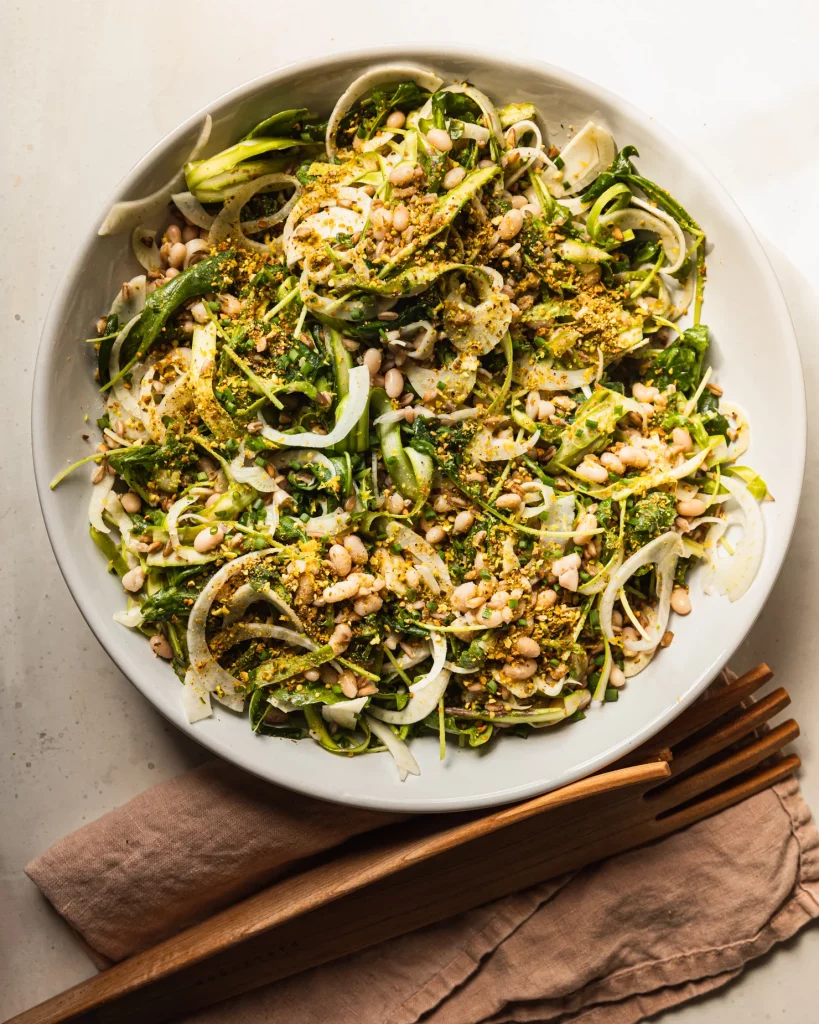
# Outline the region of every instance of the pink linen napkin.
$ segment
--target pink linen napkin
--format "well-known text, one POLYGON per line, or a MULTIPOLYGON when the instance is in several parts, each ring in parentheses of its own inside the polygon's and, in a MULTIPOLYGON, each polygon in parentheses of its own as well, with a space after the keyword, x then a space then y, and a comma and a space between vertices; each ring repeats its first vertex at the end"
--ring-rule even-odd
MULTIPOLYGON (((819 837, 795 780, 788 780, 716 816, 654 844, 531 889, 185 1017, 184 1024, 413 1024, 502 1024, 555 1021, 577 1024, 630 1024, 719 987, 740 974, 745 965, 819 916, 819 837)), ((294 861, 332 847, 357 834, 394 823, 397 817, 318 802, 266 784, 223 762, 215 762, 158 786, 65 838, 27 866, 27 874, 98 955, 117 961, 234 901, 273 878, 294 861)))

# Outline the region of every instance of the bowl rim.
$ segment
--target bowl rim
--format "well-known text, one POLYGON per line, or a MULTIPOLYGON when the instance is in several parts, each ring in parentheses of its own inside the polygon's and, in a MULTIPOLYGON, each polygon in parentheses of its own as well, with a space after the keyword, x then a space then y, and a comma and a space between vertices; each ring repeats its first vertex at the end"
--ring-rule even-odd
MULTIPOLYGON (((699 696, 749 634, 766 603, 780 573, 793 535, 803 487, 807 442, 805 381, 800 351, 784 294, 767 254, 741 209, 718 179, 675 135, 651 117, 651 132, 666 149, 694 168, 721 200, 734 228, 743 236, 749 256, 755 259, 770 286, 769 298, 776 301, 775 314, 787 332, 801 386, 792 397, 792 413, 798 421, 798 456, 799 476, 794 503, 788 511, 788 521, 779 524, 779 558, 742 634, 724 650, 719 662, 704 670, 697 682, 663 712, 623 740, 563 772, 557 782, 542 779, 489 792, 477 797, 424 799, 386 798, 335 790, 324 781, 280 780, 218 737, 198 731, 180 716, 154 702, 122 646, 110 647, 103 638, 102 620, 92 597, 93 592, 71 568, 57 541, 58 517, 49 486, 48 445, 44 419, 36 414, 44 405, 49 385, 49 373, 59 336, 60 314, 68 299, 83 256, 98 240, 98 226, 114 203, 128 197, 141 175, 156 159, 193 133, 207 113, 225 109, 251 94, 297 72, 307 74, 329 66, 366 62, 374 65, 399 58, 429 62, 434 67, 436 58, 469 60, 477 67, 484 63, 520 64, 520 57, 507 50, 410 42, 332 52, 320 57, 288 62, 220 94, 159 139, 130 169, 111 192, 92 226, 76 247, 49 305, 39 341, 32 387, 31 418, 32 457, 37 494, 49 541, 66 585, 89 628, 111 660, 153 707, 177 728, 214 753, 269 782, 318 799, 370 809, 406 813, 441 813, 486 808, 527 799, 594 773, 640 746, 676 717, 699 696)), ((636 120, 650 120, 640 108, 595 82, 548 62, 526 59, 526 67, 610 105, 636 120)))

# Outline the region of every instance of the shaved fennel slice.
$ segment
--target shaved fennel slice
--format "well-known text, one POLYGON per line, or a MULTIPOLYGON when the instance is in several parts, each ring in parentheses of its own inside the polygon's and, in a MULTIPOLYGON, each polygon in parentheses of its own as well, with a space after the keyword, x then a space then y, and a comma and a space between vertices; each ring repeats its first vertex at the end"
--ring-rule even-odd
POLYGON ((393 521, 388 524, 387 530, 388 536, 391 543, 397 542, 403 548, 408 551, 419 564, 429 569, 437 581, 443 585, 444 589, 448 592, 452 590, 452 582, 447 565, 433 547, 423 538, 407 527, 393 521))
POLYGON ((364 696, 332 704, 325 704, 321 706, 322 717, 329 722, 334 722, 344 728, 351 730, 355 729, 357 722, 356 716, 362 712, 370 697, 364 696))
POLYGON ((390 724, 399 725, 407 725, 415 723, 425 718, 436 709, 440 700, 446 689, 450 678, 450 672, 443 668, 435 678, 424 684, 422 688, 416 691, 414 687, 410 687, 411 697, 407 705, 399 711, 394 711, 371 705, 368 712, 369 716, 390 724))
POLYGON ((194 673, 190 669, 186 673, 182 696, 182 705, 187 717, 188 722, 192 724, 211 716, 212 710, 209 692, 199 684, 194 673))
POLYGON ((370 391, 370 374, 366 366, 362 365, 351 368, 349 372, 349 390, 342 414, 332 430, 326 435, 309 432, 286 434, 268 425, 260 413, 260 418, 265 424, 262 432, 265 438, 284 445, 311 448, 329 448, 346 438, 358 422, 365 411, 370 391))
POLYGON ((402 336, 408 335, 411 331, 421 329, 424 333, 418 340, 414 342, 415 346, 412 350, 407 349, 406 353, 409 358, 422 360, 430 357, 433 353, 437 334, 431 322, 426 320, 422 320, 406 325, 401 331, 402 336))
POLYGON ((210 137, 212 120, 208 113, 196 143, 186 159, 177 164, 179 168, 168 182, 153 193, 143 198, 115 203, 109 212, 99 230, 99 236, 111 235, 133 230, 138 225, 162 214, 176 188, 185 181, 182 168, 185 163, 199 159, 210 137))
POLYGON ((196 325, 193 332, 190 378, 196 410, 217 439, 221 439, 233 436, 235 432, 235 427, 232 419, 216 398, 213 387, 216 362, 217 330, 215 322, 211 321, 204 325, 196 325))
POLYGON ((744 454, 750 445, 750 426, 748 414, 739 404, 722 400, 719 405, 720 411, 724 416, 730 416, 735 418, 737 435, 736 439, 730 442, 727 447, 728 457, 726 461, 734 462, 744 454))
POLYGON ((404 81, 412 81, 430 92, 435 92, 442 83, 441 79, 432 72, 417 65, 396 63, 381 65, 370 69, 354 81, 341 96, 334 107, 327 124, 326 139, 326 149, 328 158, 332 164, 337 154, 336 138, 342 120, 356 102, 377 86, 404 81))
POLYGON ((537 443, 540 437, 540 431, 538 430, 524 441, 517 441, 512 438, 495 438, 487 428, 481 428, 476 433, 469 447, 469 454, 475 460, 484 462, 501 461, 507 461, 521 456, 533 448, 537 443))
POLYGON ((304 632, 304 626, 301 620, 294 610, 277 594, 269 586, 261 590, 257 590, 249 584, 244 584, 236 590, 233 596, 227 604, 228 612, 224 619, 225 626, 233 625, 241 619, 248 607, 253 604, 260 601, 268 603, 280 613, 289 619, 300 632, 304 632))
POLYGON ((583 369, 566 370, 554 369, 550 362, 534 362, 525 357, 515 364, 515 380, 520 383, 529 390, 568 391, 581 389, 584 385, 589 385, 599 376, 599 366, 593 366, 583 369))
MULTIPOLYGON (((655 646, 649 650, 637 652, 636 656, 624 659, 623 671, 624 675, 627 679, 633 678, 645 669, 651 661, 659 648, 655 646)), ((647 628, 649 632, 653 631, 654 625, 656 621, 656 612, 654 608, 649 608, 644 612, 647 622, 647 628)))
POLYGON ((88 511, 89 522, 98 531, 106 534, 110 533, 110 529, 103 519, 103 512, 106 508, 106 503, 115 478, 106 472, 100 482, 93 485, 88 511))
POLYGON ((449 366, 438 369, 434 369, 404 364, 404 372, 413 388, 422 398, 430 391, 437 397, 444 397, 455 404, 461 404, 471 393, 477 380, 478 358, 467 354, 458 357, 449 366), (439 388, 439 383, 444 385, 439 388))
POLYGON ((686 246, 683 231, 677 222, 663 211, 637 198, 632 198, 632 205, 600 217, 598 223, 600 229, 616 226, 622 230, 647 231, 658 235, 661 241, 667 262, 663 269, 666 274, 673 274, 681 267, 686 255, 686 246))
POLYGON ((113 618, 117 623, 132 629, 139 629, 145 621, 139 603, 129 597, 126 610, 120 610, 114 613, 113 618))
MULTIPOLYGON (((207 242, 212 248, 229 240, 245 249, 266 254, 270 252, 269 246, 246 237, 240 218, 243 207, 259 192, 290 187, 296 188, 294 195, 278 214, 264 219, 265 223, 270 226, 286 218, 293 207, 301 191, 301 186, 297 179, 289 175, 274 173, 257 178, 237 189, 233 197, 226 202, 211 226, 207 242)), ((253 222, 246 222, 251 225, 250 230, 264 230, 253 222)))
POLYGON ((201 591, 192 608, 188 619, 187 640, 191 666, 188 673, 197 689, 211 691, 218 687, 241 708, 243 704, 243 697, 236 692, 236 679, 218 664, 211 652, 207 642, 206 631, 209 612, 220 591, 231 578, 271 552, 250 552, 239 557, 218 570, 201 591))
POLYGON ((349 528, 351 520, 350 514, 341 509, 337 509, 325 515, 313 517, 303 524, 306 534, 312 537, 335 536, 349 528))
POLYGON ((162 263, 160 253, 156 241, 157 231, 147 229, 140 225, 135 228, 132 234, 132 246, 137 260, 144 269, 150 272, 160 271, 162 263))
POLYGON ((210 229, 216 217, 207 212, 202 205, 190 191, 172 194, 171 198, 173 202, 188 222, 201 229, 210 229))
POLYGON ((629 646, 638 651, 654 650, 665 632, 670 610, 670 602, 677 559, 682 553, 681 539, 676 532, 667 532, 654 539, 630 556, 611 576, 600 603, 600 627, 609 642, 615 639, 612 621, 614 603, 620 590, 637 570, 648 564, 656 563, 658 603, 655 620, 648 635, 649 640, 629 641, 629 646))
POLYGON ((438 633, 432 633, 431 638, 433 657, 433 663, 429 671, 422 676, 409 687, 411 693, 417 693, 433 682, 445 667, 448 646, 445 637, 438 633))
POLYGON ((513 313, 510 300, 501 290, 503 286, 503 277, 492 267, 475 267, 462 270, 463 276, 467 277, 477 293, 479 300, 478 305, 472 305, 462 294, 457 282, 457 273, 452 277, 453 285, 445 298, 443 317, 448 339, 459 351, 476 356, 486 355, 495 348, 506 333, 511 322, 513 313))
POLYGON ((721 484, 731 495, 738 509, 729 511, 725 526, 716 524, 711 527, 705 540, 704 549, 708 562, 703 579, 703 591, 710 595, 715 593, 729 598, 732 603, 743 596, 750 586, 758 571, 764 551, 764 523, 760 507, 743 480, 735 476, 722 475, 721 484), (728 525, 741 525, 743 536, 735 543, 733 555, 718 551, 719 541, 728 525))
POLYGON ((364 711, 364 716, 371 731, 387 748, 388 752, 393 756, 398 769, 400 781, 404 782, 409 774, 419 776, 421 772, 416 760, 406 743, 397 736, 387 724, 378 720, 364 711))
POLYGON ((166 528, 172 545, 175 550, 179 550, 181 545, 178 534, 178 527, 179 517, 186 508, 196 503, 196 499, 189 497, 183 497, 172 504, 168 510, 166 517, 166 528))
POLYGON ((147 294, 147 278, 143 273, 133 278, 122 287, 114 300, 110 309, 110 315, 117 316, 119 324, 124 325, 144 310, 147 294))
POLYGON ((607 130, 589 121, 569 142, 561 151, 560 157, 564 165, 560 171, 547 177, 548 172, 544 172, 544 178, 551 194, 556 198, 575 194, 584 188, 612 163, 617 153, 613 138, 607 130))
POLYGON ((279 487, 265 469, 257 465, 246 466, 245 461, 247 454, 244 441, 242 441, 237 455, 230 464, 230 474, 236 482, 252 485, 258 492, 267 493, 278 491, 279 487))

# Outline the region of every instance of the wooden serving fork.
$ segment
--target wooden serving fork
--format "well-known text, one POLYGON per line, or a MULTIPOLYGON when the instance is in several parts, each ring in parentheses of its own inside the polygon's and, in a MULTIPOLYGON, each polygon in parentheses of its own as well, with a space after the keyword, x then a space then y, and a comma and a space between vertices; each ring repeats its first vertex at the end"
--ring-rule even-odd
POLYGON ((793 719, 768 730, 766 723, 791 703, 782 687, 751 704, 748 698, 773 677, 764 663, 690 707, 656 737, 608 770, 535 799, 491 813, 417 819, 359 838, 328 854, 324 862, 278 882, 242 902, 18 1016, 6 1024, 59 1024, 70 1021, 104 1024, 159 1023, 436 922, 543 881, 670 834, 737 803, 794 773, 800 764, 797 755, 782 756, 779 751, 800 734, 793 719), (486 872, 486 863, 514 864, 514 871, 486 872))

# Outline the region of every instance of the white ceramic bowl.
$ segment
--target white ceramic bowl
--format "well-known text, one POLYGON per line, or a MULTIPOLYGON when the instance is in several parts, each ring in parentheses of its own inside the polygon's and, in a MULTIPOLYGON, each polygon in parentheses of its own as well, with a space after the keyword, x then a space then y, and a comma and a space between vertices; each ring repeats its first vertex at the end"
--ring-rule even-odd
MULTIPOLYGON (((83 415, 98 416, 99 399, 81 341, 120 283, 135 273, 128 237, 98 238, 94 224, 53 303, 40 346, 33 399, 33 437, 36 478, 46 524, 61 570, 89 626, 124 673, 169 720, 215 753, 270 781, 328 800, 404 812, 447 811, 489 806, 540 794, 598 770, 650 737, 696 698, 739 645, 762 608, 782 563, 795 519, 803 474, 805 435, 804 387, 796 342, 783 296, 758 240, 728 195, 696 159, 649 117, 605 91, 558 68, 461 51, 412 48, 408 51, 382 50, 335 56, 288 67, 245 85, 205 108, 214 118, 211 153, 228 144, 273 110, 302 105, 325 114, 348 84, 369 65, 401 57, 430 66, 450 80, 468 79, 498 101, 534 101, 552 136, 561 139, 562 126, 580 126, 590 117, 609 127, 620 145, 636 144, 641 171, 671 191, 705 227, 712 245, 704 318, 714 331, 710 359, 728 396, 749 411, 753 442, 746 459, 766 478, 777 502, 763 506, 767 537, 761 570, 746 595, 738 602, 702 596, 694 578, 692 615, 673 619, 674 643, 624 690, 620 701, 590 712, 581 724, 543 731, 524 741, 509 737, 479 752, 448 747, 446 762, 439 762, 437 737, 412 743, 423 773, 401 785, 389 756, 334 758, 312 743, 253 736, 246 719, 221 708, 213 718, 189 726, 181 709, 180 686, 168 666, 154 657, 144 637, 113 622, 112 611, 125 605, 120 583, 109 574, 87 533, 88 474, 80 471, 51 493, 47 483, 59 469, 87 452, 83 415)), ((171 176, 198 132, 204 109, 157 145, 121 183, 110 201, 147 194, 171 176)))

